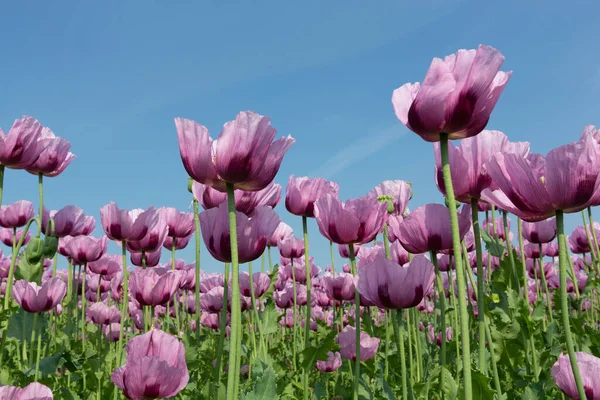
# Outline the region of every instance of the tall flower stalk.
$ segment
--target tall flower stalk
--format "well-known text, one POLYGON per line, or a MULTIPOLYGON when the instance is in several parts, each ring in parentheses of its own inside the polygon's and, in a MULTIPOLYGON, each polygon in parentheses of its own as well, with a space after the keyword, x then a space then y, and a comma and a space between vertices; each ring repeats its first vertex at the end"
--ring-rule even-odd
POLYGON ((514 279, 514 290, 520 290, 520 285, 513 252, 512 245, 510 241, 509 234, 510 234, 508 226, 508 219, 507 212, 503 210, 502 212, 505 238, 506 249, 510 263, 512 271, 512 275, 514 279))
MULTIPOLYGON (((353 393, 353 399, 358 400, 358 392, 360 377, 360 295, 356 286, 355 287, 355 316, 356 350, 355 349, 356 355, 354 370, 353 393)), ((349 246, 349 256, 352 273, 355 277, 357 273, 356 266, 355 251, 354 244, 350 243, 349 246)), ((405 369, 403 375, 403 379, 405 379, 405 369)))
MULTIPOLYGON (((452 235, 453 249, 455 260, 458 289, 458 312, 460 323, 460 337, 462 349, 462 355, 464 386, 464 396, 465 400, 472 400, 471 357, 469 333, 469 317, 467 312, 464 267, 462 262, 461 247, 461 241, 458 224, 458 216, 451 175, 450 165, 448 159, 448 134, 442 133, 440 136, 440 148, 442 163, 442 167, 444 182, 450 215, 452 230, 452 235)), ((444 336, 444 330, 441 335, 444 336)))
POLYGON ((5 166, 1 164, 0 165, 0 207, 2 204, 4 187, 4 182, 5 166))
MULTIPOLYGON (((568 299, 567 286, 567 273, 568 255, 566 239, 564 229, 564 216, 562 211, 556 211, 557 233, 559 245, 559 262, 560 284, 560 301, 562 322, 565 333, 565 339, 570 362, 579 397, 581 399, 586 399, 587 395, 584 388, 576 358, 570 327, 568 299)), ((578 283, 574 282, 575 286, 578 283)))
POLYGON ((479 220, 478 203, 478 199, 472 199, 471 203, 472 215, 472 221, 475 244, 476 256, 477 278, 477 300, 478 316, 479 338, 479 367, 482 373, 486 374, 487 368, 485 354, 485 310, 483 294, 484 294, 484 280, 482 252, 480 229, 479 220))
MULTIPOLYGON (((307 301, 305 317, 305 321, 304 344, 305 348, 310 347, 310 334, 311 308, 312 310, 311 301, 311 266, 309 256, 309 243, 308 238, 307 217, 302 215, 304 251, 306 278, 307 301)), ((309 373, 313 366, 309 365, 304 371, 303 378, 303 392, 304 400, 309 400, 309 395, 308 385, 309 383, 309 373)))
MULTIPOLYGON (((439 331, 442 332, 442 343, 440 353, 440 365, 445 368, 446 364, 446 293, 444 293, 444 282, 437 263, 437 255, 435 251, 431 251, 429 254, 432 263, 435 268, 435 280, 437 285, 438 295, 438 300, 440 303, 440 314, 439 331)), ((444 387, 444 376, 443 371, 440 374, 440 387, 444 387)))
MULTIPOLYGON (((12 291, 13 281, 16 263, 19 251, 23 245, 24 240, 32 222, 36 221, 35 222, 39 225, 41 225, 40 220, 34 219, 30 219, 27 223, 22 231, 16 246, 13 250, 12 254, 11 263, 9 269, 9 273, 7 278, 6 289, 4 297, 4 310, 8 309, 10 303, 12 291)), ((16 240, 16 235, 15 235, 13 240, 16 240)))
POLYGON ((199 217, 199 212, 198 201, 194 196, 193 203, 194 220, 195 230, 195 306, 196 338, 199 339, 200 335, 200 251, 201 247, 200 245, 201 235, 199 217))
POLYGON ((218 394, 223 369, 222 364, 222 360, 223 356, 225 335, 227 326, 227 320, 229 289, 229 269, 230 271, 229 263, 224 263, 224 283, 223 302, 223 306, 219 314, 219 333, 216 358, 215 370, 214 397, 218 394))
MULTIPOLYGON (((600 248, 598 238, 596 232, 593 228, 593 224, 594 224, 592 215, 592 211, 591 206, 588 206, 587 209, 588 216, 591 234, 591 235, 593 239, 593 244, 596 251, 596 256, 597 254, 598 258, 597 262, 600 264, 600 248)), ((598 265, 597 268, 600 272, 600 265, 598 265)))
POLYGON ((123 292, 121 300, 121 311, 122 319, 120 324, 119 337, 117 348, 117 364, 119 365, 121 362, 121 358, 124 345, 123 346, 124 334, 124 327, 126 323, 126 315, 128 303, 128 294, 129 290, 128 285, 129 274, 127 268, 127 250, 126 241, 122 241, 121 245, 122 249, 123 280, 122 288, 123 292))
POLYGON ((234 400, 238 398, 239 378, 239 360, 238 353, 241 352, 241 307, 239 281, 238 244, 237 237, 236 214, 234 191, 234 186, 230 183, 226 183, 229 221, 230 242, 232 271, 231 282, 232 297, 231 312, 231 332, 230 339, 229 370, 227 384, 227 400, 234 400))
POLYGON ((43 215, 43 207, 44 202, 43 191, 43 179, 44 175, 42 173, 38 173, 38 181, 39 203, 39 218, 40 224, 38 224, 38 227, 36 236, 39 237, 42 229, 42 223, 41 223, 43 215))

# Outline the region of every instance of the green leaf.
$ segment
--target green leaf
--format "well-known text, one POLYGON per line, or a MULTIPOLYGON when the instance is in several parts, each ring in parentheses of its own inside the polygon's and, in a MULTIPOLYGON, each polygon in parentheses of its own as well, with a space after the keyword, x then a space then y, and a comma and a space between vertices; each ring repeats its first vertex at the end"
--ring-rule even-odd
POLYGON ((383 399, 388 400, 396 400, 396 397, 390 387, 383 375, 383 373, 380 373, 378 377, 378 381, 377 381, 382 390, 382 395, 383 399))
POLYGON ((449 370, 442 366, 443 382, 443 386, 441 387, 442 391, 445 395, 446 399, 453 400, 457 398, 458 392, 458 386, 449 370))
POLYGON ((472 387, 473 399, 484 400, 493 400, 495 391, 491 389, 490 379, 478 371, 474 370, 472 372, 472 387))
POLYGON ((429 392, 432 390, 436 393, 439 393, 439 388, 440 365, 434 365, 432 369, 428 373, 428 377, 427 381, 419 383, 413 385, 413 392, 416 398, 420 400, 426 400, 430 398, 429 392))
POLYGON ((53 259, 56 254, 58 250, 58 239, 54 237, 50 236, 46 236, 44 237, 43 248, 44 246, 43 253, 43 257, 47 259, 53 259))
POLYGON ((27 258, 23 257, 18 263, 16 268, 15 275, 16 280, 25 280, 29 282, 35 282, 40 285, 43 272, 43 259, 38 259, 37 263, 29 262, 27 258))
POLYGON ((41 261, 43 262, 42 258, 44 250, 44 241, 39 237, 32 237, 29 242, 25 248, 24 253, 25 259, 34 264, 35 264, 41 261))
POLYGON ((60 392, 58 393, 60 397, 58 398, 65 400, 81 400, 81 397, 75 392, 68 388, 64 387, 62 387, 61 389, 60 387, 60 392))
POLYGON ((328 352, 333 350, 336 347, 335 338, 337 335, 337 331, 333 330, 325 337, 319 346, 312 346, 304 349, 301 353, 303 357, 302 366, 303 369, 308 370, 315 367, 315 363, 319 360, 324 361, 328 359, 328 352))
POLYGON ((502 257, 505 251, 505 247, 498 242, 486 232, 482 230, 481 233, 481 237, 485 244, 486 251, 493 256, 498 257, 502 257))
POLYGON ((372 400, 373 398, 373 394, 367 382, 369 378, 366 374, 363 374, 359 380, 358 392, 358 396, 359 400, 372 400))
POLYGON ((363 331, 370 335, 371 337, 376 336, 374 332, 375 328, 372 316, 370 312, 368 312, 363 314, 361 318, 361 322, 363 326, 363 331))
POLYGON ((260 360, 257 360, 253 365, 253 378, 254 386, 252 390, 243 394, 240 398, 242 400, 275 400, 279 399, 279 395, 275 392, 277 388, 276 383, 276 375, 271 366, 264 363, 260 360))
POLYGON ((278 264, 275 264, 271 271, 268 274, 270 280, 270 284, 268 289, 260 298, 271 299, 274 291, 274 285, 278 278, 278 274, 279 266, 278 264))
POLYGON ((546 306, 544 302, 539 302, 534 309, 533 312, 530 317, 532 321, 539 321, 543 319, 546 313, 546 306))
POLYGON ((549 324, 544 334, 544 338, 548 346, 551 346, 556 337, 558 330, 558 326, 557 321, 553 321, 553 322, 549 324))
POLYGON ((521 397, 521 400, 539 400, 538 394, 535 390, 530 387, 527 387, 523 393, 521 397))
MULTIPOLYGON (((40 376, 44 377, 45 376, 52 375, 56 374, 57 369, 60 362, 64 353, 60 352, 56 354, 49 357, 44 357, 46 358, 40 360, 39 369, 40 376)), ((26 376, 33 376, 35 373, 35 364, 30 369, 26 371, 26 376)))
POLYGON ((279 315, 275 309, 274 303, 270 303, 266 305, 264 311, 260 314, 261 324, 261 334, 266 335, 277 333, 279 330, 278 319, 279 315))
POLYGON ((318 381, 314 388, 313 395, 313 399, 319 400, 328 398, 327 397, 326 383, 327 381, 327 374, 323 374, 321 380, 318 381))
POLYGON ((11 371, 3 368, 1 369, 0 370, 0 382, 5 385, 11 385, 13 382, 14 377, 11 371))
MULTIPOLYGON (((7 334, 7 338, 14 338, 22 342, 31 340, 31 332, 33 328, 34 313, 28 313, 21 308, 11 315, 8 321, 7 334)), ((39 332, 45 333, 47 324, 46 314, 39 313, 37 317, 36 324, 36 330, 39 332)))

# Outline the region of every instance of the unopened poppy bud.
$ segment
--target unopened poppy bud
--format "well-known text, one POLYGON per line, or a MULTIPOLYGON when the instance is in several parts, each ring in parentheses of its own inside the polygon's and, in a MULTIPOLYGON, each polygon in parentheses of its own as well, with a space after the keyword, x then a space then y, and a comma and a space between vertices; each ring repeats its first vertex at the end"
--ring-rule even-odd
MULTIPOLYGON (((450 206, 450 203, 448 198, 446 197, 444 197, 444 201, 447 208, 451 207, 450 206)), ((459 203, 455 201, 455 204, 457 208, 461 205, 459 203)))
POLYGON ((50 259, 53 258, 58 250, 58 240, 56 237, 50 236, 46 236, 44 237, 43 246, 43 254, 44 258, 50 259))
POLYGON ((381 195, 377 197, 378 201, 382 202, 386 202, 388 203, 387 212, 391 214, 392 212, 393 214, 394 210, 393 197, 390 195, 381 195))
POLYGON ((40 260, 44 253, 44 240, 38 237, 31 237, 30 241, 25 250, 25 256, 27 260, 31 263, 36 263, 40 260))

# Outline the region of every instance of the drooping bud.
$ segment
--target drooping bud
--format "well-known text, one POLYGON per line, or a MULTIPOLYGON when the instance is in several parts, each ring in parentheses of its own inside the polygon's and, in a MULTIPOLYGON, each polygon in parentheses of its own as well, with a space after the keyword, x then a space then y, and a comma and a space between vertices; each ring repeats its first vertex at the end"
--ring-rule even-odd
MULTIPOLYGON (((450 208, 450 204, 449 200, 445 195, 444 200, 445 206, 448 208, 450 208)), ((455 206, 457 209, 461 206, 460 205, 459 203, 455 201, 455 206)))
POLYGON ((382 202, 382 203, 386 202, 388 203, 387 212, 391 215, 394 211, 393 197, 390 195, 381 195, 379 196, 378 197, 378 201, 382 202))
POLYGON ((191 177, 188 177, 188 183, 187 188, 190 193, 193 193, 192 189, 194 181, 191 177))
POLYGON ((32 237, 25 250, 25 256, 27 260, 31 263, 36 263, 42 258, 44 251, 44 240, 38 237, 32 237))
POLYGON ((44 258, 50 259, 53 258, 58 250, 58 239, 52 236, 45 236, 44 238, 43 247, 44 245, 43 254, 44 258))

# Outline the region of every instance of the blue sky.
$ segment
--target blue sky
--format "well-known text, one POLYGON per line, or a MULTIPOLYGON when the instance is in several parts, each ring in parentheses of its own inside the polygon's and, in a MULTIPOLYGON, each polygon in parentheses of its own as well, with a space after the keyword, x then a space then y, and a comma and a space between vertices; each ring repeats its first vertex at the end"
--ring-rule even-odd
MULTIPOLYGON (((3 58, 0 68, 0 125, 7 132, 14 120, 24 114, 33 115, 59 135, 70 140, 77 158, 61 176, 46 180, 46 206, 56 209, 74 203, 99 219, 99 208, 113 199, 121 208, 172 206, 187 211, 191 197, 186 190, 187 178, 180 160, 173 118, 178 116, 193 119, 207 126, 215 138, 224 123, 246 108, 269 116, 280 135, 292 134, 297 141, 284 160, 276 182, 285 185, 290 174, 327 177, 340 183, 342 199, 360 196, 385 179, 403 179, 413 183, 414 195, 409 207, 442 200, 433 182, 433 147, 409 131, 395 118, 390 101, 393 90, 406 82, 422 81, 432 59, 483 43, 499 48, 507 58, 503 69, 515 71, 492 116, 488 128, 504 131, 512 141, 531 141, 533 151, 545 154, 551 148, 578 139, 585 124, 600 124, 600 34, 597 21, 600 5, 595 1, 519 1, 485 2, 464 0, 390 1, 202 1, 178 1, 34 2, 4 2, 0 7, 0 40, 3 58)), ((5 180, 4 205, 20 199, 37 200, 37 179, 23 171, 8 171, 5 180)), ((329 259, 327 242, 321 237, 314 221, 310 221, 311 250, 320 266, 325 267, 329 259)), ((300 219, 287 215, 282 204, 276 210, 301 235, 300 219)), ((202 267, 208 270, 221 270, 203 248, 202 267)), ((579 222, 578 215, 568 218, 568 230, 579 222)), ((192 247, 179 254, 192 262, 192 247)))

